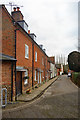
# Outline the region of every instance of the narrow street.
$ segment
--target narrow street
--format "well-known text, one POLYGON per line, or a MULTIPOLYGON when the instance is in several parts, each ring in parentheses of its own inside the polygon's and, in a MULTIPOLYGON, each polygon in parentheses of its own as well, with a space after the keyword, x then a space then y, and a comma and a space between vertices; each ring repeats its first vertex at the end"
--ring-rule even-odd
POLYGON ((69 78, 65 75, 64 75, 60 77, 57 81, 52 84, 52 86, 50 86, 40 98, 35 101, 34 101, 29 105, 25 105, 25 107, 22 107, 24 108, 14 110, 14 108, 12 111, 8 111, 4 112, 3 110, 3 115, 2 113, 3 118, 78 118, 78 88, 71 82, 70 78, 69 78))

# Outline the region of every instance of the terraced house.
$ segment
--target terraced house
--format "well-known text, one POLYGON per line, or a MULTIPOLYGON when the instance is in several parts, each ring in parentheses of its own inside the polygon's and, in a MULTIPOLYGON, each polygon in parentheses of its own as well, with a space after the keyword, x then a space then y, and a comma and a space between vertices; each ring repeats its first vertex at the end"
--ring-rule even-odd
POLYGON ((0 18, 2 18, 2 49, 0 49, 0 60, 2 60, 2 87, 7 89, 7 99, 8 101, 12 101, 16 99, 16 96, 21 94, 25 92, 28 89, 34 88, 36 85, 41 84, 43 84, 41 83, 48 80, 51 78, 51 74, 50 65, 51 61, 47 55, 46 54, 45 50, 42 45, 38 45, 36 41, 36 36, 34 33, 30 33, 30 30, 28 30, 28 25, 25 21, 22 13, 21 12, 19 7, 15 8, 14 7, 14 11, 12 11, 11 16, 4 5, 0 5, 0 18))

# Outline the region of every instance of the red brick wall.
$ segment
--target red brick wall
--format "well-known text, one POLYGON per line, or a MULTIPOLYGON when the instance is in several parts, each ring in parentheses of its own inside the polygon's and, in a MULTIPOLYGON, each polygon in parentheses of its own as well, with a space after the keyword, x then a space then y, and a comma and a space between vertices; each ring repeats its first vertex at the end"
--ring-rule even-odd
MULTIPOLYGON (((32 86, 32 42, 30 41, 28 37, 26 37, 23 33, 18 30, 17 33, 16 46, 16 57, 17 61, 16 66, 20 66, 26 68, 24 69, 28 69, 29 75, 29 79, 28 86, 24 86, 23 84, 23 89, 26 90, 27 88, 32 86), (29 46, 29 58, 27 58, 29 59, 25 58, 25 44, 29 46)), ((23 78, 24 76, 24 71, 23 73, 23 78)), ((23 82, 23 79, 22 80, 23 82)))
POLYGON ((12 20, 9 16, 9 15, 5 9, 4 7, 2 10, 2 53, 8 55, 13 56, 14 58, 15 54, 15 31, 14 33, 15 28, 12 22, 12 20))
MULTIPOLYGON (((46 71, 48 66, 47 66, 47 60, 48 59, 47 56, 40 49, 37 45, 34 45, 34 78, 35 78, 35 70, 37 68, 41 69, 43 72, 41 73, 42 83, 45 80, 46 72, 45 71, 46 71), (35 51, 37 52, 37 62, 35 61, 35 51), (43 62, 44 62, 44 65, 42 64, 42 57, 43 57, 43 62), (44 77, 44 78, 43 78, 44 77)), ((34 84, 36 84, 37 82, 35 82, 35 80, 34 80, 34 84)), ((38 77, 37 78, 38 79, 38 77)), ((38 74, 38 73, 37 73, 38 74)), ((37 75, 38 76, 38 75, 37 75)))
MULTIPOLYGON (((24 33, 19 30, 17 30, 16 33, 16 57, 17 61, 16 66, 24 67, 24 69, 28 69, 29 73, 29 78, 28 85, 26 86, 24 86, 24 79, 23 81, 24 75, 24 71, 22 74, 22 91, 24 91, 28 88, 32 87, 32 43, 30 39, 27 34, 25 36, 25 33, 24 33), (29 59, 25 58, 25 45, 26 43, 29 47, 29 59)), ((3 29, 2 36, 2 46, 3 44, 2 52, 7 55, 15 57, 15 32, 14 30, 16 29, 14 25, 13 24, 12 20, 7 12, 5 8, 3 8, 2 16, 3 14, 2 21, 2 31, 3 29)), ((35 69, 38 68, 42 70, 44 72, 40 74, 43 74, 42 81, 44 81, 46 76, 47 76, 47 69, 48 71, 50 66, 48 62, 48 57, 44 54, 36 44, 34 44, 34 80, 35 78, 35 69), (37 53, 37 62, 35 62, 35 50, 37 53), (42 56, 44 60, 44 65, 42 65, 42 56)), ((10 85, 11 87, 11 63, 9 62, 8 61, 6 65, 6 61, 3 65, 3 71, 2 76, 3 82, 3 86, 7 85, 8 86, 11 88, 10 85)), ((14 84, 14 96, 15 94, 15 76, 13 75, 14 82, 13 86, 14 84)), ((38 83, 34 81, 34 84, 38 83)), ((18 75, 17 76, 18 78, 18 75)))
MULTIPOLYGON (((9 61, 3 61, 2 64, 2 87, 7 89, 7 99, 10 100, 11 100, 11 64, 13 64, 9 61)), ((15 76, 13 71, 13 85, 14 85, 15 85, 15 76)), ((13 90, 13 98, 15 95, 15 89, 14 89, 13 90)), ((14 72, 14 68, 13 66, 13 70, 14 72)), ((13 88, 15 87, 13 86, 13 88)))

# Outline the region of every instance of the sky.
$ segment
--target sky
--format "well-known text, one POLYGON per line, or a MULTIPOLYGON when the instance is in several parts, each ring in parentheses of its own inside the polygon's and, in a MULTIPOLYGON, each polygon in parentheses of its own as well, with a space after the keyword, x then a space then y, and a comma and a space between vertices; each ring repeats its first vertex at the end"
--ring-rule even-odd
MULTIPOLYGON (((37 36, 36 41, 39 44, 43 44, 43 48, 45 48, 48 56, 61 55, 61 54, 65 56, 66 56, 71 52, 75 50, 77 50, 78 44, 78 0, 0 0, 0 4, 7 4, 10 2, 12 2, 14 4, 22 6, 24 6, 20 8, 20 9, 24 16, 24 19, 29 26, 29 28, 28 29, 37 36)), ((10 13, 10 6, 6 6, 10 13)))

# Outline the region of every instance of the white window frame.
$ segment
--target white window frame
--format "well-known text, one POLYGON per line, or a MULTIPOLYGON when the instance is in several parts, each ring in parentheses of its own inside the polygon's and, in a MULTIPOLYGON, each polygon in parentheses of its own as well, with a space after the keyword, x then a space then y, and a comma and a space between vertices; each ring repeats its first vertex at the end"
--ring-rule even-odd
MULTIPOLYGON (((25 79, 24 81, 24 85, 27 85, 28 83, 28 79, 25 79)), ((28 70, 26 70, 25 73, 25 77, 28 76, 28 70)))
POLYGON ((35 51, 35 62, 37 62, 37 51, 35 51))
POLYGON ((40 71, 40 85, 42 82, 42 73, 40 71))
POLYGON ((29 56, 29 46, 25 44, 25 58, 27 58, 28 60, 29 56))
POLYGON ((35 81, 37 81, 37 76, 36 78, 37 72, 35 69, 35 81))
POLYGON ((38 85, 39 83, 39 70, 38 72, 38 85))

